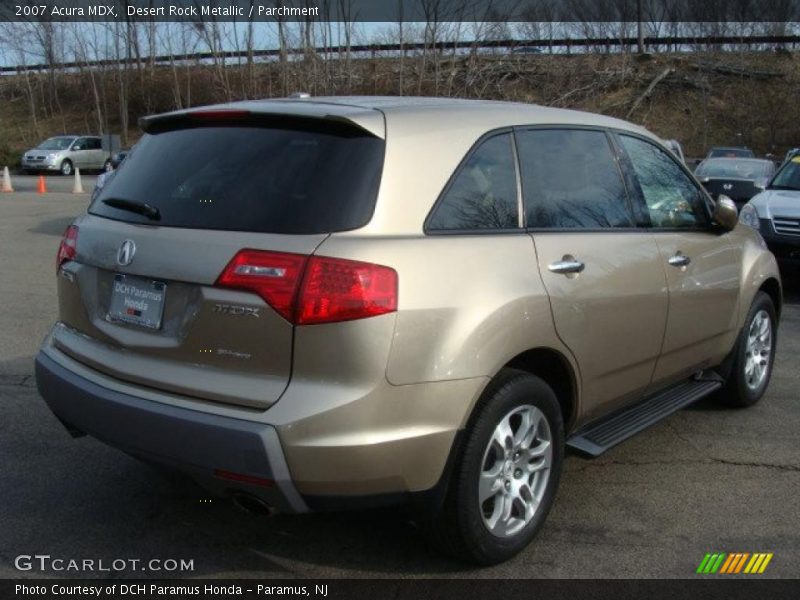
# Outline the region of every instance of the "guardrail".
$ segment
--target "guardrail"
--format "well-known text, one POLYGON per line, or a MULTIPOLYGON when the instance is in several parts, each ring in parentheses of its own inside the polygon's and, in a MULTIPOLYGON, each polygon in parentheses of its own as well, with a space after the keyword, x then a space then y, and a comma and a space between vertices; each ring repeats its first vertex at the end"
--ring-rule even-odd
MULTIPOLYGON (((347 52, 358 54, 368 53, 374 56, 399 52, 497 49, 511 52, 529 49, 547 50, 552 49, 566 50, 591 47, 606 48, 635 48, 639 39, 635 37, 619 38, 561 38, 522 40, 512 39, 480 41, 456 41, 452 42, 371 44, 315 47, 314 51, 319 54, 343 54, 347 52)), ((262 58, 278 57, 282 54, 280 49, 263 49, 248 51, 233 50, 214 53, 208 52, 160 55, 152 57, 76 61, 0 67, 0 73, 68 69, 144 63, 169 64, 176 62, 213 60, 213 59, 262 58)), ((788 45, 795 49, 800 42, 800 35, 785 36, 708 36, 704 37, 682 36, 646 37, 644 43, 645 47, 680 47, 740 45, 774 45, 784 47, 788 45)), ((303 47, 283 50, 288 55, 301 55, 307 52, 303 47)))

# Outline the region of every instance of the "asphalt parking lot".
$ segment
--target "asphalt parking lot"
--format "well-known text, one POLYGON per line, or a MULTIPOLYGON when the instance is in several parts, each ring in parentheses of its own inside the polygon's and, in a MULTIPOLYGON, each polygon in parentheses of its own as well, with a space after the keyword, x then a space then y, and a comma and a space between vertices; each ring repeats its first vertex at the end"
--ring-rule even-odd
MULTIPOLYGON (((473 569, 439 556, 408 521, 395 511, 263 517, 242 513, 224 501, 210 501, 191 483, 164 475, 88 437, 73 441, 39 398, 32 376, 33 355, 56 316, 54 262, 60 235, 73 217, 85 210, 89 195, 26 192, 0 195, 0 531, 0 577, 41 576, 14 569, 14 558, 21 554, 46 554, 67 559, 170 558, 194 560, 194 570, 184 575, 207 577, 456 577, 547 578, 691 577, 706 552, 774 552, 774 557, 763 577, 796 577, 800 570, 800 444, 797 437, 800 430, 800 287, 796 273, 789 279, 774 374, 768 395, 750 410, 725 410, 705 401, 682 411, 596 460, 568 457, 556 504, 537 541, 511 562, 485 569, 473 569)), ((68 192, 71 179, 48 177, 48 184, 68 192)), ((35 178, 16 178, 17 190, 35 190, 35 178)), ((111 572, 98 576, 163 576, 168 573, 111 572)), ((92 178, 84 178, 84 186, 90 191, 92 178)), ((56 577, 75 573, 47 573, 56 577)))

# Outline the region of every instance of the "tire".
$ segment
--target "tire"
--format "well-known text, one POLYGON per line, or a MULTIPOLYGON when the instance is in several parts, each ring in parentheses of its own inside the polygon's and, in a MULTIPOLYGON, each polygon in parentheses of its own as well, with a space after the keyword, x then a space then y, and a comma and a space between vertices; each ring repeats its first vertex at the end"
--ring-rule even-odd
POLYGON ((777 338, 777 321, 775 307, 770 297, 765 292, 758 292, 752 304, 744 325, 736 343, 731 371, 724 386, 718 395, 719 400, 724 404, 733 407, 748 407, 757 403, 764 394, 768 386, 773 368, 777 338), (761 357, 760 362, 753 362, 754 351, 761 357))
POLYGON ((73 171, 73 166, 70 160, 64 160, 60 166, 60 173, 64 176, 68 176, 72 175, 73 171))
POLYGON ((551 388, 540 379, 522 371, 507 369, 501 372, 486 391, 466 432, 464 444, 454 470, 443 506, 428 522, 427 529, 434 544, 447 553, 462 560, 483 565, 495 564, 509 559, 527 546, 541 527, 552 505, 560 477, 564 454, 564 431, 560 406, 551 388), (501 450, 498 441, 504 436, 506 451, 501 450), (511 507, 507 520, 502 510, 511 507), (511 428, 506 430, 510 435, 503 436, 503 425, 511 428), (486 496, 481 504, 479 493, 486 496), (532 425, 538 417, 539 425, 532 425))
POLYGON ((106 160, 101 171, 102 172, 109 172, 113 171, 112 163, 110 159, 106 160))

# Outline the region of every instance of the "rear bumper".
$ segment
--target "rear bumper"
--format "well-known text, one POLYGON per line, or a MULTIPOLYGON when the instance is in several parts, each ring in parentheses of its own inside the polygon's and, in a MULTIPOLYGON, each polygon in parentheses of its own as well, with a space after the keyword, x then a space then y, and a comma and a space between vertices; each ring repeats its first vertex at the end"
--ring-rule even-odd
POLYGON ((36 359, 35 369, 38 389, 54 414, 70 429, 87 433, 108 444, 135 456, 176 468, 186 473, 211 492, 220 495, 244 493, 256 496, 280 511, 297 513, 307 511, 307 506, 292 483, 277 431, 270 425, 226 417, 163 404, 105 388, 74 373, 40 351, 36 359), (257 483, 235 481, 217 476, 220 471, 253 477, 257 483))

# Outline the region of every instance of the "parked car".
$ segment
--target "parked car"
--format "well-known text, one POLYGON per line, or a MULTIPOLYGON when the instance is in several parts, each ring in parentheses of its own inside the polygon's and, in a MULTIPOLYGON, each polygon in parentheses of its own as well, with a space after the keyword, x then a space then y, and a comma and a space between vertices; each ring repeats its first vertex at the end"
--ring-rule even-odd
POLYGON ((87 433, 130 454, 183 470, 216 494, 233 497, 241 505, 294 512, 411 502, 430 537, 459 557, 486 565, 509 558, 530 543, 553 504, 566 449, 597 456, 667 415, 710 393, 729 406, 750 406, 762 398, 771 376, 782 287, 775 259, 756 232, 741 224, 729 198, 714 203, 682 163, 645 129, 610 117, 522 104, 446 99, 344 97, 247 102, 174 112, 142 120, 145 134, 88 209, 66 231, 56 258, 60 315, 36 359, 36 384, 50 408, 75 436, 87 433))
POLYGON ((793 158, 799 156, 800 156, 800 148, 794 148, 787 151, 787 152, 784 159, 782 164, 788 162, 793 158))
POLYGON ((713 196, 723 194, 731 198, 740 207, 765 188, 775 171, 775 165, 772 161, 763 159, 717 158, 705 159, 695 170, 695 174, 709 193, 713 196))
POLYGON ((795 156, 783 165, 775 175, 764 191, 753 198, 741 211, 740 220, 760 232, 770 249, 780 262, 789 265, 800 265, 800 156, 795 156))
POLYGON ((542 54, 542 49, 538 47, 532 46, 516 46, 511 49, 511 54, 542 54))
POLYGON ((709 150, 706 158, 755 158, 754 152, 748 148, 744 147, 714 147, 709 150))
POLYGON ((114 154, 103 172, 95 179, 95 186, 92 193, 90 201, 93 201, 108 180, 120 165, 129 152, 129 150, 123 150, 114 154))
POLYGON ((57 136, 48 139, 35 148, 24 153, 21 162, 23 170, 31 173, 39 171, 56 171, 66 176, 71 175, 76 167, 85 170, 105 170, 110 163, 108 153, 103 150, 101 138, 97 136, 73 136, 57 136))
POLYGON ((114 170, 119 167, 119 166, 127 155, 130 150, 120 150, 120 151, 112 155, 111 159, 106 170, 114 170))

